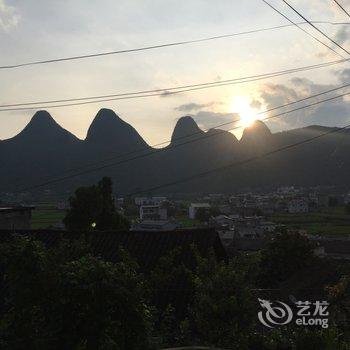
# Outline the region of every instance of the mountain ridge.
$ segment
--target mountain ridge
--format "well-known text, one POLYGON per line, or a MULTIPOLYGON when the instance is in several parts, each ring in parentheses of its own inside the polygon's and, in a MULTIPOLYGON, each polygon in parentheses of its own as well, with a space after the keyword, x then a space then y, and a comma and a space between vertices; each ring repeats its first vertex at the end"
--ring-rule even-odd
POLYGON ((198 192, 223 191, 232 191, 243 186, 298 185, 323 185, 331 180, 336 184, 350 184, 347 174, 350 168, 347 156, 350 149, 350 133, 335 132, 312 143, 308 143, 281 153, 275 154, 245 166, 228 166, 275 148, 280 148, 321 134, 327 131, 337 129, 315 125, 272 134, 264 122, 258 121, 244 131, 240 141, 232 133, 219 129, 201 130, 193 118, 188 115, 177 120, 169 145, 160 150, 148 145, 137 131, 110 109, 101 109, 96 115, 84 140, 79 139, 57 123, 47 111, 38 111, 24 129, 15 136, 0 142, 0 162, 6 171, 0 172, 1 192, 32 185, 39 182, 46 177, 69 171, 73 174, 77 165, 93 164, 107 163, 100 169, 95 169, 58 183, 56 191, 70 191, 79 186, 95 182, 102 176, 109 175, 123 193, 137 189, 142 189, 188 177, 194 175, 194 181, 171 186, 166 190, 171 192, 186 191, 198 192), (226 172, 217 172, 205 178, 196 179, 195 174, 222 167, 227 168, 226 172), (13 178, 19 179, 15 187, 13 178), (339 171, 339 163, 342 167, 339 171))

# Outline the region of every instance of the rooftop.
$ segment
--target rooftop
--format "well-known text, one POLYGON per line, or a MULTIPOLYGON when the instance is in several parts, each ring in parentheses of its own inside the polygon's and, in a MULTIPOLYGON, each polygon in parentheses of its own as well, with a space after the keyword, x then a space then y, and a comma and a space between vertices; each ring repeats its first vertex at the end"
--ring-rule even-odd
POLYGON ((33 210, 36 208, 33 206, 9 206, 5 207, 0 207, 0 212, 7 212, 24 211, 33 210))

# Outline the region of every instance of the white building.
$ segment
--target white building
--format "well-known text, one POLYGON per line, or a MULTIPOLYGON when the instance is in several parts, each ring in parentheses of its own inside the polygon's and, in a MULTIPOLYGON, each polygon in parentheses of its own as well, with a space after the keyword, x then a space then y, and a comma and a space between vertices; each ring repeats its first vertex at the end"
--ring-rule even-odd
POLYGON ((160 205, 162 202, 167 200, 167 198, 165 197, 135 197, 135 204, 139 206, 146 205, 160 205))
POLYGON ((142 205, 139 212, 141 221, 142 220, 167 220, 167 210, 166 208, 159 205, 142 205))
POLYGON ((279 187, 277 190, 278 193, 286 195, 287 194, 293 194, 297 192, 297 191, 294 186, 281 186, 283 187, 279 187))
POLYGON ((210 208, 210 204, 206 203, 191 203, 189 207, 189 218, 192 219, 196 219, 197 211, 200 209, 205 209, 209 210, 210 208))
POLYGON ((287 206, 289 214, 290 213, 306 213, 309 211, 309 207, 307 201, 303 199, 294 199, 290 201, 289 201, 287 206))

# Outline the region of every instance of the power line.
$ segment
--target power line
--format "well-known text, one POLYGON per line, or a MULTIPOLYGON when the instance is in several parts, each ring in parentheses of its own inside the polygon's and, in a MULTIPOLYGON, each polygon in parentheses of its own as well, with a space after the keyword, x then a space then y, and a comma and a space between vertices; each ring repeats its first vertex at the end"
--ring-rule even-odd
POLYGON ((334 40, 321 30, 312 23, 304 16, 297 10, 285 0, 282 0, 286 5, 296 13, 305 21, 309 23, 309 25, 310 25, 321 34, 329 40, 335 45, 349 55, 350 55, 350 52, 334 40))
POLYGON ((105 102, 149 97, 162 96, 217 87, 252 82, 274 77, 321 68, 343 63, 348 62, 350 59, 345 59, 306 66, 273 72, 249 76, 225 80, 219 81, 214 81, 166 88, 113 94, 65 99, 30 102, 0 105, 0 112, 15 111, 51 108, 57 108, 105 102), (48 105, 52 103, 62 103, 64 102, 73 102, 56 105, 48 105), (75 101, 84 101, 80 102, 75 103, 75 101), (39 106, 35 104, 43 104, 39 106))
MULTIPOLYGON (((345 57, 335 50, 333 48, 317 38, 317 37, 305 30, 297 23, 292 20, 287 16, 268 2, 266 0, 262 0, 262 1, 276 12, 279 14, 295 26, 308 35, 321 44, 330 50, 334 53, 343 58, 345 57)), ((305 22, 309 23, 308 21, 305 22)))
MULTIPOLYGON (((166 183, 153 187, 147 189, 129 193, 123 196, 131 196, 142 193, 146 193, 158 190, 163 188, 168 187, 193 180, 199 178, 204 177, 216 172, 231 169, 229 168, 245 165, 272 155, 278 153, 297 147, 304 144, 312 142, 320 138, 336 132, 341 132, 350 127, 350 124, 349 124, 340 128, 334 129, 302 141, 285 146, 247 159, 236 162, 231 163, 225 166, 219 167, 203 172, 178 180, 171 182, 166 183)), ((350 93, 346 94, 349 95, 350 93)))
POLYGON ((334 1, 345 14, 349 17, 350 17, 350 13, 336 0, 334 0, 334 1))
MULTIPOLYGON (((167 47, 177 46, 216 40, 221 39, 250 34, 289 27, 291 25, 281 25, 272 27, 263 28, 235 33, 219 35, 215 36, 196 39, 190 40, 167 43, 156 45, 152 45, 136 48, 121 50, 102 52, 91 54, 73 56, 50 59, 41 60, 0 66, 0 69, 12 69, 29 66, 45 64, 68 61, 92 58, 112 55, 121 54, 151 50, 167 47)), ((323 21, 315 21, 315 23, 329 24, 333 25, 346 24, 350 24, 348 23, 335 22, 323 21)), ((299 24, 306 24, 304 21, 299 24)))
MULTIPOLYGON (((122 164, 134 160, 159 153, 164 151, 164 149, 158 149, 156 150, 152 150, 149 152, 132 158, 121 160, 121 161, 103 165, 95 168, 93 168, 60 178, 56 179, 49 180, 45 182, 32 186, 20 189, 15 193, 27 191, 45 186, 52 184, 70 179, 78 176, 83 175, 100 170, 113 166, 122 164)), ((346 96, 350 94, 350 92, 332 97, 303 106, 295 108, 291 110, 284 112, 263 119, 261 120, 266 120, 275 118, 297 111, 307 108, 342 97, 346 96)), ((207 134, 199 138, 194 140, 190 140, 180 144, 176 144, 166 149, 168 151, 184 145, 218 135, 218 133, 214 134, 207 134)), ((230 131, 243 127, 236 127, 228 130, 230 131)), ((224 130, 220 132, 225 132, 224 130)))

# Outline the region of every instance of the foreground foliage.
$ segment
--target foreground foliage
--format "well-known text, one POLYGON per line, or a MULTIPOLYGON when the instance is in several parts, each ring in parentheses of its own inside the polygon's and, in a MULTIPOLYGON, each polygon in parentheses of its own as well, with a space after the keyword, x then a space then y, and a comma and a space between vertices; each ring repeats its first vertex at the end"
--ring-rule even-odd
POLYGON ((90 255, 79 241, 74 244, 66 243, 55 249, 47 249, 37 242, 22 238, 18 238, 11 242, 1 246, 2 265, 6 267, 3 279, 9 297, 4 300, 4 311, 0 325, 1 349, 139 349, 148 347, 149 311, 145 305, 143 297, 144 293, 143 284, 135 269, 136 266, 126 259, 114 264, 106 262, 90 255))
POLYGON ((58 246, 46 247, 37 241, 18 236, 0 244, 1 282, 0 349, 69 349, 78 350, 101 349, 131 350, 136 349, 159 349, 172 346, 205 345, 231 349, 254 350, 303 350, 307 349, 330 350, 349 350, 349 310, 350 290, 349 266, 343 263, 334 283, 322 286, 324 294, 332 305, 329 329, 286 326, 270 330, 262 327, 257 320, 257 291, 273 285, 275 290, 292 276, 297 279, 305 269, 322 263, 311 254, 313 248, 303 236, 287 234, 275 237, 261 254, 250 256, 239 256, 227 261, 218 261, 212 253, 203 258, 192 245, 190 258, 184 259, 185 254, 184 247, 178 247, 159 260, 157 265, 147 276, 140 274, 137 264, 123 250, 119 250, 117 261, 112 263, 92 255, 88 242, 81 240, 62 241, 58 246))

